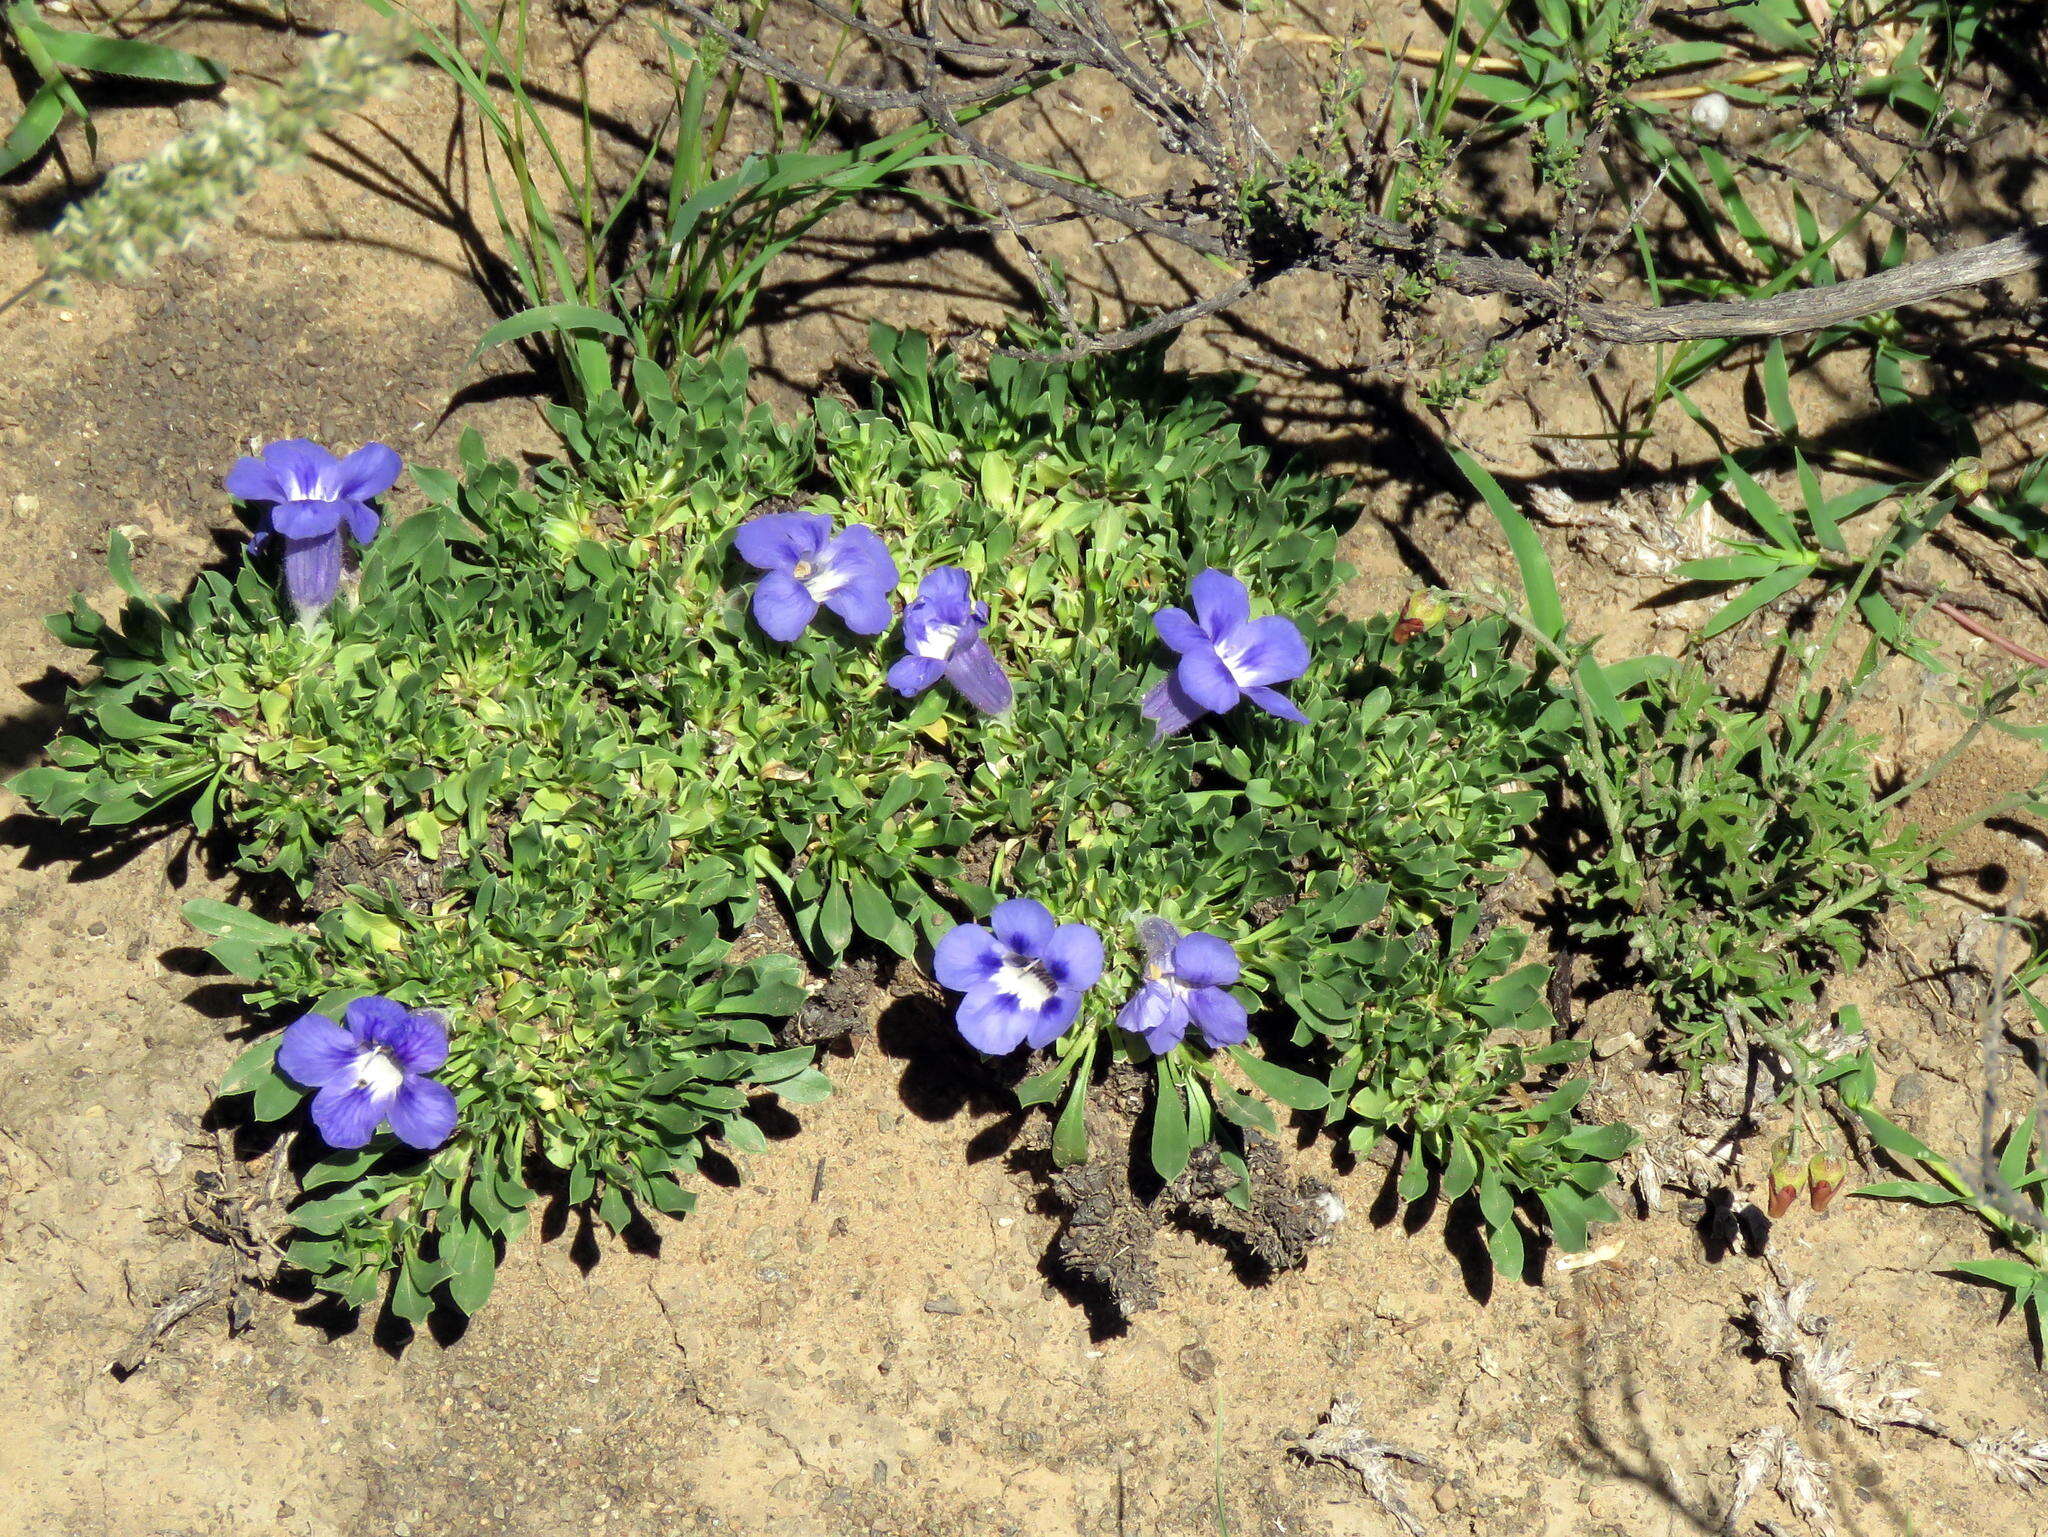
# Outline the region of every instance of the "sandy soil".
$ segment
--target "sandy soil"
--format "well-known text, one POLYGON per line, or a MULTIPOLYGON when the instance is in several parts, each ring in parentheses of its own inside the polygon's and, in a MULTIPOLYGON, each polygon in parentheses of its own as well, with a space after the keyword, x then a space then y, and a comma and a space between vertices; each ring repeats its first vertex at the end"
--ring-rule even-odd
MULTIPOLYGON (((1345 1473, 1289 1454, 1340 1394, 1358 1399, 1374 1432, 1429 1462, 1394 1475, 1424 1530, 1492 1537, 1713 1531, 1745 1433, 1782 1426, 1832 1465, 1846 1532, 2020 1535, 2048 1526, 2048 1502, 1994 1484, 1949 1445, 1906 1429, 1878 1439, 1798 1409, 1738 1325, 1745 1292, 1775 1285, 1763 1260, 1706 1243, 1695 1206, 1619 1223, 1610 1260, 1529 1286, 1477 1286, 1435 1212, 1398 1220, 1379 1166, 1332 1168, 1313 1144, 1294 1155, 1350 1212, 1302 1271, 1248 1287, 1219 1250, 1179 1233, 1161 1242, 1164 1306, 1114 1333, 1046 1278, 1055 1218, 1013 1118, 929 1032, 883 1017, 832 1064, 836 1097, 791 1119, 652 1254, 626 1251, 565 1213, 512 1251, 489 1309, 465 1335, 403 1342, 303 1300, 262 1299, 243 1333, 202 1315, 125 1381, 108 1368, 152 1303, 208 1264, 213 1251, 177 1218, 195 1181, 217 1178, 207 1094, 248 1028, 229 986, 206 972, 177 904, 231 890, 182 839, 111 845, 50 828, 6 800, 0 893, 0 1532, 435 1537, 439 1534, 1225 1534, 1375 1535, 1400 1529, 1345 1473)), ((310 174, 269 188, 206 258, 141 291, 82 294, 75 310, 17 309, 0 321, 0 594, 0 769, 30 762, 53 734, 68 656, 36 623, 77 588, 108 603, 100 558, 113 528, 139 530, 143 580, 175 590, 236 527, 217 478, 249 437, 383 438, 420 463, 448 464, 465 425, 506 451, 547 451, 528 380, 467 366, 489 313, 452 231, 393 196, 389 170, 429 209, 447 198, 390 154, 386 132, 437 165, 449 103, 424 80, 377 120, 351 126, 310 174)), ((1921 1362, 1930 1413, 1970 1433, 2048 1424, 2027 1333, 1986 1294, 1935 1272, 1990 1250, 1965 1218, 1850 1200, 1779 1223, 1769 1250, 1866 1361, 1921 1362)), ((1384 607, 1420 579, 1507 570, 1497 539, 1449 487, 1428 426, 1395 387, 1267 370, 1269 425, 1359 478, 1358 608, 1384 607)), ((1930 919, 1892 928, 1876 959, 1838 995, 1863 1004, 1899 1118, 1953 1146, 1974 1114, 1975 1025, 1931 975, 1974 957, 1968 918, 1995 890, 2048 877, 2038 843, 1987 830, 1962 849, 1930 919)), ((862 360, 869 316, 967 334, 1015 300, 1017 273, 969 252, 934 262, 886 210, 857 228, 883 255, 857 282, 827 282, 829 254, 800 261, 757 349, 772 401, 862 360)), ((1632 556, 1644 539, 1555 528, 1552 542, 1581 628, 1674 651, 1699 610, 1640 608, 1668 583, 1632 556)), ((1514 469, 1616 507, 1613 486, 1530 458, 1532 434, 1597 430, 1590 390, 1565 368, 1534 384, 1498 387, 1460 417, 1460 432, 1514 469)), ((1306 287, 1187 348, 1191 361, 1368 349, 1370 324, 1306 287)), ((1871 706, 1899 766, 1922 763, 1958 722, 1909 677, 1871 706)), ((1989 743, 1935 792, 1958 811, 2038 771, 2034 750, 1989 743)), ((63 188, 51 165, 5 192, 17 222, 0 240, 0 287, 33 272, 29 234, 63 188)), ((197 28, 190 43, 260 69, 294 48, 283 33, 225 22, 197 28)), ((612 42, 593 59, 617 112, 644 122, 659 84, 612 42)), ((127 104, 104 117, 105 155, 124 159, 177 130, 171 109, 127 104)), ((1061 100, 1044 109, 1082 155, 1109 153, 1111 128, 1061 100)), ((1597 1065, 1603 1094, 1651 1094, 1640 1056, 1627 1050, 1597 1065)), ((1750 404, 1737 374, 1699 391, 1716 418, 1739 424, 1750 404)), ((1817 415, 1854 392, 1822 371, 1799 382, 1817 415)), ((1627 505, 1680 541, 1667 490, 1627 505)), ((1672 429, 1670 482, 1704 446, 1672 429)), ((1803 1529, 1767 1492, 1751 1514, 1803 1529)))

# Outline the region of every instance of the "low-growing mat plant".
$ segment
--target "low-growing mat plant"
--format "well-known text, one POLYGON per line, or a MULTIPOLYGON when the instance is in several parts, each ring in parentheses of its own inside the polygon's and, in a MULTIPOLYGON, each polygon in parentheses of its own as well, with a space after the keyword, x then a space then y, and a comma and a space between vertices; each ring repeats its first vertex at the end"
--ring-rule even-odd
MULTIPOLYGON (((1538 1234, 1573 1248, 1611 1212, 1599 1191, 1631 1141, 1574 1115, 1585 1083, 1561 1076, 1583 1047, 1555 1039, 1525 938, 1483 904, 1517 862, 1520 833, 1542 804, 1574 707, 1514 659, 1516 630, 1488 618, 1396 634, 1332 614, 1339 519, 1336 483, 1274 463, 1226 415, 1227 388, 1164 373, 1156 349, 1073 366, 998 357, 971 383, 918 335, 875 330, 882 375, 870 405, 825 399, 779 423, 746 400, 746 372, 732 355, 680 374, 642 365, 637 416, 615 394, 556 416, 572 457, 527 481, 470 436, 461 474, 414 470, 427 504, 364 547, 318 610, 295 612, 266 556, 202 576, 177 600, 146 596, 114 541, 115 579, 130 598, 107 620, 81 603, 52 623, 98 673, 72 699, 73 727, 38 767, 15 781, 45 812, 100 825, 184 821, 218 834, 243 870, 276 877, 277 919, 198 901, 187 909, 263 1017, 286 1021, 286 1065, 311 1061, 376 1101, 315 1112, 292 1260, 335 1295, 417 1320, 441 1297, 473 1312, 540 1190, 556 1190, 619 1230, 645 1211, 680 1213, 711 1141, 764 1150, 750 1103, 764 1093, 807 1104, 828 1092, 812 1047, 784 1044, 776 1026, 804 1003, 808 981, 855 953, 961 954, 989 919, 1005 948, 987 964, 1003 1010, 1074 996, 1021 1098, 1058 1106, 1055 1150, 1085 1158, 1081 1107, 1113 1060, 1146 1064, 1155 1077, 1149 1155, 1170 1178, 1205 1143, 1244 1169, 1242 1138, 1274 1132, 1284 1112, 1318 1117, 1356 1147, 1393 1135, 1409 1148, 1402 1194, 1473 1198, 1500 1268, 1518 1275, 1538 1234), (899 648, 839 586, 838 544, 764 574, 763 539, 824 520, 835 542, 864 530, 890 566, 880 621, 941 567, 965 573, 1015 697, 1001 714, 945 682, 890 685, 899 648), (1269 709, 1208 707, 1190 724, 1157 702, 1176 659, 1154 614, 1235 578, 1265 639, 1293 632, 1305 650, 1269 709), (345 1142, 430 1077, 453 1092, 452 1134, 429 1148, 405 1105, 360 1148, 345 1142), (788 642, 768 583, 822 583, 823 604, 788 642), (1118 1024, 1133 999, 1188 999, 1178 1038, 1118 1024), (1220 973, 1197 946, 1163 965, 1146 936, 1208 935, 1232 958, 1220 973), (765 903, 785 911, 800 954, 746 939, 765 903), (363 1022, 430 1011, 417 1040, 379 1047, 363 1022)), ((283 1070, 266 1033, 234 1063, 221 1094, 259 1122, 294 1122, 318 1083, 283 1070)), ((1245 672, 1235 632, 1216 630, 1226 664, 1245 672)), ((288 537, 301 524, 285 502, 268 525, 288 537)))

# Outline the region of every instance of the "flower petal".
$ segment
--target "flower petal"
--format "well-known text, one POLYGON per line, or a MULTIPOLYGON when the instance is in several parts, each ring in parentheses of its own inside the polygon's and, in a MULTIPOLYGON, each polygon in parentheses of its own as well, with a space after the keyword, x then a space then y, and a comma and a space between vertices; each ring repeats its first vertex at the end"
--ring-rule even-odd
POLYGON ((951 623, 968 616, 970 581, 968 573, 962 568, 951 566, 937 566, 928 571, 920 583, 916 601, 929 604, 944 611, 951 623))
POLYGON ((989 930, 979 925, 968 924, 956 927, 940 939, 934 950, 932 974, 944 986, 957 991, 966 992, 982 987, 992 979, 1004 963, 1004 952, 989 930))
POLYGON ((1080 1001, 1079 993, 1062 992, 1055 995, 1035 1011, 1026 1011, 1029 1017, 1025 1040, 1034 1049, 1050 1045, 1072 1024, 1078 1012, 1080 1001))
POLYGON ((1012 686, 986 641, 977 638, 954 653, 944 665, 945 674, 956 690, 974 706, 985 713, 999 716, 1010 710, 1014 697, 1012 686))
POLYGON ((224 486, 230 495, 243 502, 274 502, 285 499, 286 494, 275 469, 263 460, 245 456, 237 460, 224 479, 224 486))
POLYGON ((1194 703, 1178 687, 1170 676, 1145 694, 1142 706, 1142 714, 1156 723, 1155 743, 1186 729, 1197 719, 1209 712, 1194 703))
POLYGON ((850 585, 833 593, 824 600, 825 606, 833 611, 853 634, 865 636, 879 635, 889 628, 893 615, 886 587, 879 588, 872 585, 850 585))
POLYGON ((288 439, 270 444, 263 450, 262 458, 275 474, 280 491, 279 500, 330 500, 339 493, 339 462, 329 450, 306 439, 288 439))
POLYGON ((1298 678, 1310 663, 1307 645, 1294 621, 1281 616, 1267 615, 1239 629, 1227 643, 1219 645, 1217 652, 1240 686, 1266 685, 1298 678))
POLYGON ((782 570, 769 570, 757 584, 752 602, 752 612, 763 631, 773 639, 786 643, 797 638, 815 617, 818 607, 817 601, 801 583, 782 570))
POLYGON ((350 1031, 362 1045, 387 1045, 390 1033, 403 1030, 408 1011, 403 1004, 384 996, 371 994, 357 997, 346 1006, 344 1019, 350 1031))
POLYGON ((874 635, 886 630, 893 615, 888 599, 898 583, 898 572, 892 556, 876 532, 865 524, 854 524, 832 539, 816 560, 816 574, 809 580, 825 593, 824 602, 855 634, 874 635))
POLYGON ((342 514, 341 504, 330 500, 286 500, 276 504, 271 511, 271 526, 286 539, 309 539, 331 534, 338 529, 342 514))
POLYGON ((1250 618, 1249 595, 1245 585, 1232 575, 1219 569, 1209 568, 1198 574, 1191 583, 1190 590, 1194 608, 1202 629, 1218 644, 1250 618))
POLYGON ((364 1042, 387 1046, 407 1075, 433 1073, 447 1060, 449 1045, 445 1022, 431 1010, 410 1010, 385 998, 370 997, 357 1000, 348 1011, 351 1026, 360 1024, 359 1033, 364 1042))
POLYGON ((361 1087, 345 1087, 340 1082, 321 1089, 312 1102, 311 1113, 315 1125, 326 1144, 337 1149, 352 1150, 366 1145, 384 1118, 390 1102, 361 1087))
POLYGON ((1097 931, 1086 923, 1072 923, 1059 926, 1045 942, 1039 954, 1061 990, 1083 991, 1093 986, 1100 977, 1103 966, 1103 943, 1097 931))
POLYGON ((276 1058, 278 1068, 289 1078, 308 1087, 322 1087, 351 1073, 361 1048, 355 1037, 331 1018, 317 1013, 308 1013, 286 1028, 279 1045, 276 1058))
POLYGON ((339 461, 336 488, 342 499, 363 501, 382 495, 394 485, 402 469, 402 460, 396 451, 379 442, 369 442, 339 461))
POLYGON ((1248 1035, 1248 1016, 1245 1006, 1232 994, 1219 987, 1204 987, 1191 990, 1187 1000, 1189 1012, 1211 1049, 1221 1049, 1244 1042, 1248 1035))
POLYGON ((1031 1022, 1011 995, 992 989, 975 990, 963 998, 956 1011, 956 1024, 962 1036, 975 1048, 990 1055, 1004 1055, 1023 1042, 1031 1022))
POLYGON ((831 532, 832 521, 828 515, 797 512, 763 514, 744 523, 734 536, 734 549, 742 559, 762 570, 787 570, 799 562, 814 559, 831 532))
POLYGON ((1189 1016, 1184 1001, 1172 990, 1152 981, 1141 987, 1118 1013, 1116 1024, 1127 1032, 1144 1040, 1155 1055, 1164 1054, 1182 1039, 1188 1026, 1189 1016))
POLYGON ((1032 898, 1014 898, 999 904, 989 914, 988 922, 997 940, 1010 951, 1034 958, 1040 956, 1055 932, 1052 916, 1042 904, 1032 898))
POLYGON ((1240 688, 1215 651, 1194 651, 1183 656, 1175 669, 1174 680, 1182 693, 1205 710, 1220 713, 1235 707, 1241 696, 1240 688))
POLYGON ((1177 607, 1168 607, 1155 613, 1153 623, 1161 639, 1169 648, 1178 653, 1200 650, 1213 650, 1213 644, 1208 636, 1187 612, 1177 607))
POLYGON ((1255 685, 1246 690, 1246 697, 1260 708, 1271 714, 1296 723, 1307 724, 1309 719, 1284 695, 1269 687, 1255 685))
POLYGON ((358 544, 367 544, 373 541, 379 529, 380 521, 378 514, 361 501, 346 501, 340 504, 349 533, 358 544))
POLYGON ((935 683, 946 671, 946 665, 937 658, 907 654, 891 666, 887 675, 887 683, 904 697, 914 697, 935 683))
POLYGON ((282 563, 287 593, 295 609, 302 614, 316 614, 331 603, 339 586, 341 571, 341 543, 338 532, 309 539, 284 539, 282 563))
POLYGON ((1197 930, 1182 936, 1173 950, 1173 970, 1177 979, 1191 987, 1213 987, 1234 985, 1241 973, 1241 965, 1231 945, 1220 937, 1197 930))
POLYGON ((455 1096, 445 1085, 424 1076, 408 1076, 388 1105, 388 1117, 393 1131, 399 1140, 417 1149, 426 1150, 440 1146, 453 1133, 458 1117, 455 1096))

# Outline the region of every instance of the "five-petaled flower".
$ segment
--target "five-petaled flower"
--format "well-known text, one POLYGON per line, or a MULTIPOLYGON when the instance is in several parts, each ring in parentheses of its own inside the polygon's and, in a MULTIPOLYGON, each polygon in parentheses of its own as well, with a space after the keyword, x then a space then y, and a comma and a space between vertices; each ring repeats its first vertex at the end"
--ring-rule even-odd
POLYGON ((738 529, 733 546, 742 559, 765 573, 755 588, 751 611, 764 632, 779 642, 793 641, 811 622, 821 605, 832 610, 857 635, 878 635, 888 627, 892 616, 888 599, 899 578, 895 563, 878 535, 866 524, 855 524, 834 535, 829 515, 780 511, 752 518, 738 529))
POLYGON ((1102 941, 1094 928, 1075 922, 1056 927, 1048 910, 1034 899, 1016 898, 997 905, 990 914, 988 927, 962 924, 943 937, 935 948, 933 973, 942 984, 964 995, 955 1014, 959 1030, 968 1043, 986 1053, 999 1056, 1026 1042, 1035 1049, 1050 1044, 1074 1021, 1083 994, 1100 978, 1103 961, 1102 941))
POLYGON ((1229 942, 1201 930, 1184 934, 1164 919, 1147 917, 1139 922, 1140 935, 1148 954, 1144 982, 1119 1013, 1117 1023, 1126 1031, 1141 1038, 1155 1055, 1163 1055, 1181 1042, 1192 1022, 1213 1050, 1243 1043, 1249 1031, 1246 1006, 1227 990, 1240 976, 1241 966, 1229 942))
POLYGON ((368 503, 391 488, 403 467, 397 452, 375 441, 340 459, 323 447, 301 438, 271 443, 258 458, 241 457, 225 478, 225 489, 241 502, 267 505, 261 528, 248 544, 252 552, 259 550, 274 536, 282 542, 282 563, 287 592, 295 609, 303 616, 317 615, 332 602, 341 578, 343 528, 361 545, 373 540, 380 520, 368 503))
POLYGON ((1169 677, 1146 695, 1142 712, 1156 723, 1160 739, 1184 729, 1204 714, 1229 711, 1246 697, 1265 711, 1296 723, 1307 718, 1272 685, 1298 678, 1307 668, 1310 653, 1295 622, 1275 614, 1252 620, 1247 588, 1231 574, 1211 567, 1197 575, 1190 586, 1195 616, 1175 606, 1158 611, 1153 622, 1162 640, 1180 657, 1169 677))
POLYGON ((939 566, 926 573, 916 597, 906 606, 903 622, 904 656, 890 668, 887 682, 905 697, 915 697, 944 676, 970 704, 989 714, 1003 714, 1012 705, 1013 690, 982 633, 990 617, 987 604, 970 599, 968 573, 959 567, 939 566))
POLYGON ((429 1076, 445 1062, 449 1048, 445 1026, 434 1012, 409 1010, 388 998, 372 995, 353 1000, 344 1011, 345 1026, 317 1012, 304 1015, 285 1030, 277 1054, 277 1065, 291 1079, 318 1090, 310 1107, 314 1124, 327 1144, 338 1149, 360 1149, 387 1120, 398 1140, 413 1147, 427 1150, 443 1144, 456 1126, 457 1108, 452 1091, 429 1076))

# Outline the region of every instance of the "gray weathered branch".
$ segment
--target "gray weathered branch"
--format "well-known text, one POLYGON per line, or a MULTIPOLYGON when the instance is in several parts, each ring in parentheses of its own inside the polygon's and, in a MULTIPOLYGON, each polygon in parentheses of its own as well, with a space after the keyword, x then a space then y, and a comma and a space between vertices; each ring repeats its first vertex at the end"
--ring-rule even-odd
MULTIPOLYGON (((729 26, 692 0, 668 0, 671 7, 701 31, 724 41, 749 67, 859 111, 914 109, 982 166, 1074 210, 1238 268, 1236 276, 1213 296, 1120 332, 1077 344, 1077 350, 1101 351, 1142 341, 1194 318, 1226 309, 1291 274, 1319 272, 1358 281, 1411 272, 1468 296, 1499 295, 1602 344, 1633 345, 1777 337, 1815 331, 2018 277, 2048 266, 2048 226, 2038 224, 1972 249, 1941 254, 1858 279, 1760 298, 1650 305, 1585 297, 1586 281, 1563 283, 1523 261, 1459 247, 1429 231, 1370 214, 1355 214, 1337 237, 1308 239, 1281 253, 1257 248, 1243 215, 1245 186, 1230 145, 1260 141, 1253 124, 1221 121, 1167 72, 1147 43, 1138 58, 1117 38, 1097 0, 1079 0, 1058 14, 1021 0, 1018 16, 1038 41, 1022 47, 940 40, 931 31, 885 27, 854 16, 833 0, 810 0, 823 14, 914 61, 915 88, 884 91, 843 85, 786 59, 729 26), (1169 149, 1199 163, 1210 182, 1207 196, 1188 199, 1172 212, 1022 162, 964 124, 960 113, 1033 80, 1089 69, 1109 78, 1152 122, 1169 149), (949 56, 995 60, 1012 67, 998 79, 946 91, 936 85, 931 65, 949 56)), ((1231 95, 1221 117, 1245 110, 1231 95)))

